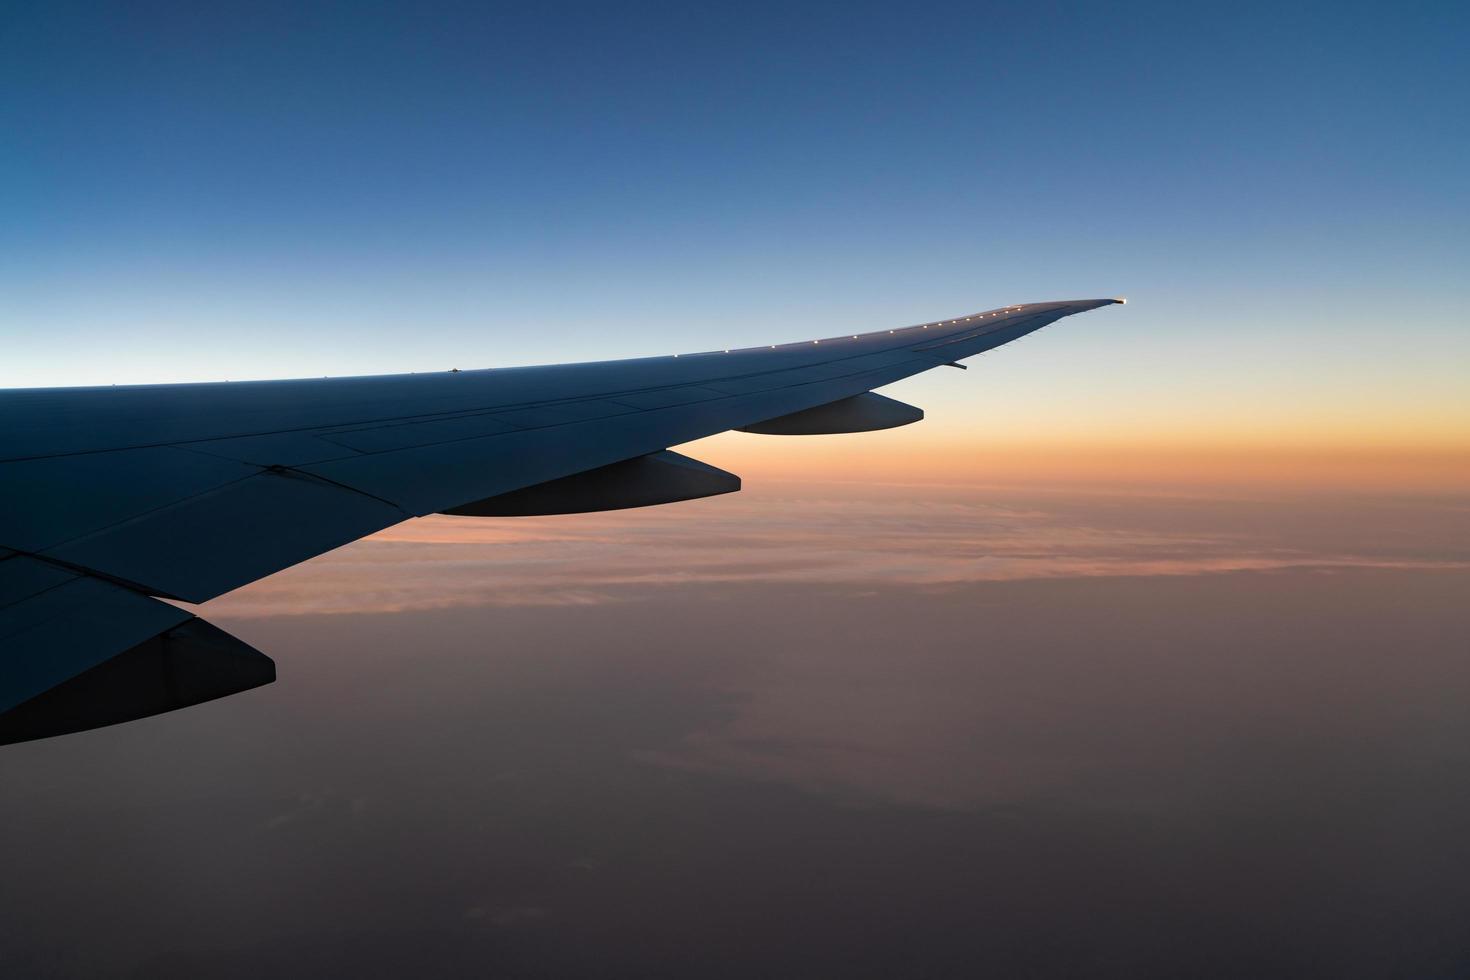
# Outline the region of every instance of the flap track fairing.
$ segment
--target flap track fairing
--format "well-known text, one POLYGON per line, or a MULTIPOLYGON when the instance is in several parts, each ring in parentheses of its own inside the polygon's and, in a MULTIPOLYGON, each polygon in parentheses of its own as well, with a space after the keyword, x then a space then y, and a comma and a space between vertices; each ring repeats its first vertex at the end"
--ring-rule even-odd
POLYGON ((741 487, 741 479, 736 475, 674 452, 666 450, 623 461, 452 508, 443 513, 461 516, 512 517, 582 513, 642 507, 694 499, 738 491, 741 487))
POLYGON ((923 409, 871 392, 861 394, 743 427, 738 431, 776 435, 822 435, 873 431, 905 425, 922 420, 924 416, 923 409))

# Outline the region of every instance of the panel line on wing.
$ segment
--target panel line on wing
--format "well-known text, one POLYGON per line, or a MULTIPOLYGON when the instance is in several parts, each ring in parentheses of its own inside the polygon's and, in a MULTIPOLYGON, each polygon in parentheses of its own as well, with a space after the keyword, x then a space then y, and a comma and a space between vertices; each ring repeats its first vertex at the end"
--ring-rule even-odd
POLYGON ((311 482, 318 482, 342 489, 362 496, 397 509, 404 514, 405 518, 413 516, 405 511, 396 503, 363 490, 321 475, 291 467, 279 465, 274 465, 263 468, 265 472, 311 482))

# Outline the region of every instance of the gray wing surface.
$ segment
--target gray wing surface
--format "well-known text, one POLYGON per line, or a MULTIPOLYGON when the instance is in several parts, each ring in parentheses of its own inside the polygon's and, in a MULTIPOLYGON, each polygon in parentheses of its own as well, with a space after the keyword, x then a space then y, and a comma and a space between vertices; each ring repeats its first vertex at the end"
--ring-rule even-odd
POLYGON ((0 391, 0 743, 74 730, 190 704, 226 693, 211 678, 230 680, 236 690, 271 680, 270 660, 155 596, 198 603, 412 517, 444 512, 496 515, 596 510, 689 498, 738 488, 738 478, 667 451, 669 447, 731 429, 777 433, 863 431, 914 421, 922 412, 870 393, 874 388, 992 349, 1068 315, 1119 302, 1108 299, 1026 304, 903 328, 757 348, 584 364, 337 379, 0 391), (127 690, 133 707, 96 708, 127 690))

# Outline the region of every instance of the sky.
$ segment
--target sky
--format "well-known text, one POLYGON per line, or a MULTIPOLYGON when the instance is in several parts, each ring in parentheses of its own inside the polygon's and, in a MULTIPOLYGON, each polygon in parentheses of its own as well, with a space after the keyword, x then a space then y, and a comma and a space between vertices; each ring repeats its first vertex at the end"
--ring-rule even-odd
POLYGON ((1470 349, 1464 269, 1470 264, 1470 127, 1461 102, 1470 82, 1470 16, 1462 4, 917 4, 60 4, 13 6, 0 24, 0 385, 33 386, 363 374, 614 358, 873 330, 1026 301, 1122 295, 1130 306, 1071 320, 977 361, 980 371, 932 373, 894 390, 930 412, 918 438, 932 463, 984 448, 1006 455, 1040 450, 1394 455, 1422 483, 1470 451, 1470 349))
POLYGON ((1465 269, 1470 267, 1470 7, 1457 3, 1079 4, 46 3, 0 11, 0 387, 142 383, 424 371, 668 354, 891 328, 1025 301, 1127 296, 973 360, 883 389, 927 411, 920 425, 813 439, 725 433, 679 449, 743 476, 742 493, 625 512, 510 520, 428 516, 368 537, 196 607, 201 616, 276 660, 277 682, 182 711, 0 750, 0 975, 34 977, 613 976, 1466 977, 1470 771, 1470 336, 1465 269))

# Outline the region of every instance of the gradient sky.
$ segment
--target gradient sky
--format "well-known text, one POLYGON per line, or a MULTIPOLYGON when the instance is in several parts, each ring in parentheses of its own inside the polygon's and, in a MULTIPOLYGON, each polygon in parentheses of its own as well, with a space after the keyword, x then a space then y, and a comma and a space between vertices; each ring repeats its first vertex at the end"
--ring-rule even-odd
POLYGON ((504 522, 436 516, 394 528, 216 599, 199 612, 277 660, 280 682, 207 705, 0 752, 0 977, 630 976, 1465 977, 1470 815, 1470 400, 1466 270, 1470 267, 1470 6, 1459 4, 874 4, 70 3, 9 3, 0 15, 0 386, 95 384, 422 371, 669 353, 880 329, 1024 301, 1126 295, 1131 303, 1069 319, 980 359, 885 389, 929 411, 922 426, 814 440, 722 433, 688 450, 745 478, 742 495, 608 514, 504 522))
POLYGON ((0 383, 15 386, 353 374, 595 359, 777 341, 897 325, 1022 301, 1126 294, 1131 305, 1071 320, 979 361, 980 371, 932 373, 895 391, 930 410, 922 439, 938 449, 990 439, 1017 444, 1270 445, 1444 451, 1470 448, 1465 269, 1470 266, 1469 8, 1462 4, 830 4, 70 4, 13 4, 0 22, 0 383))

